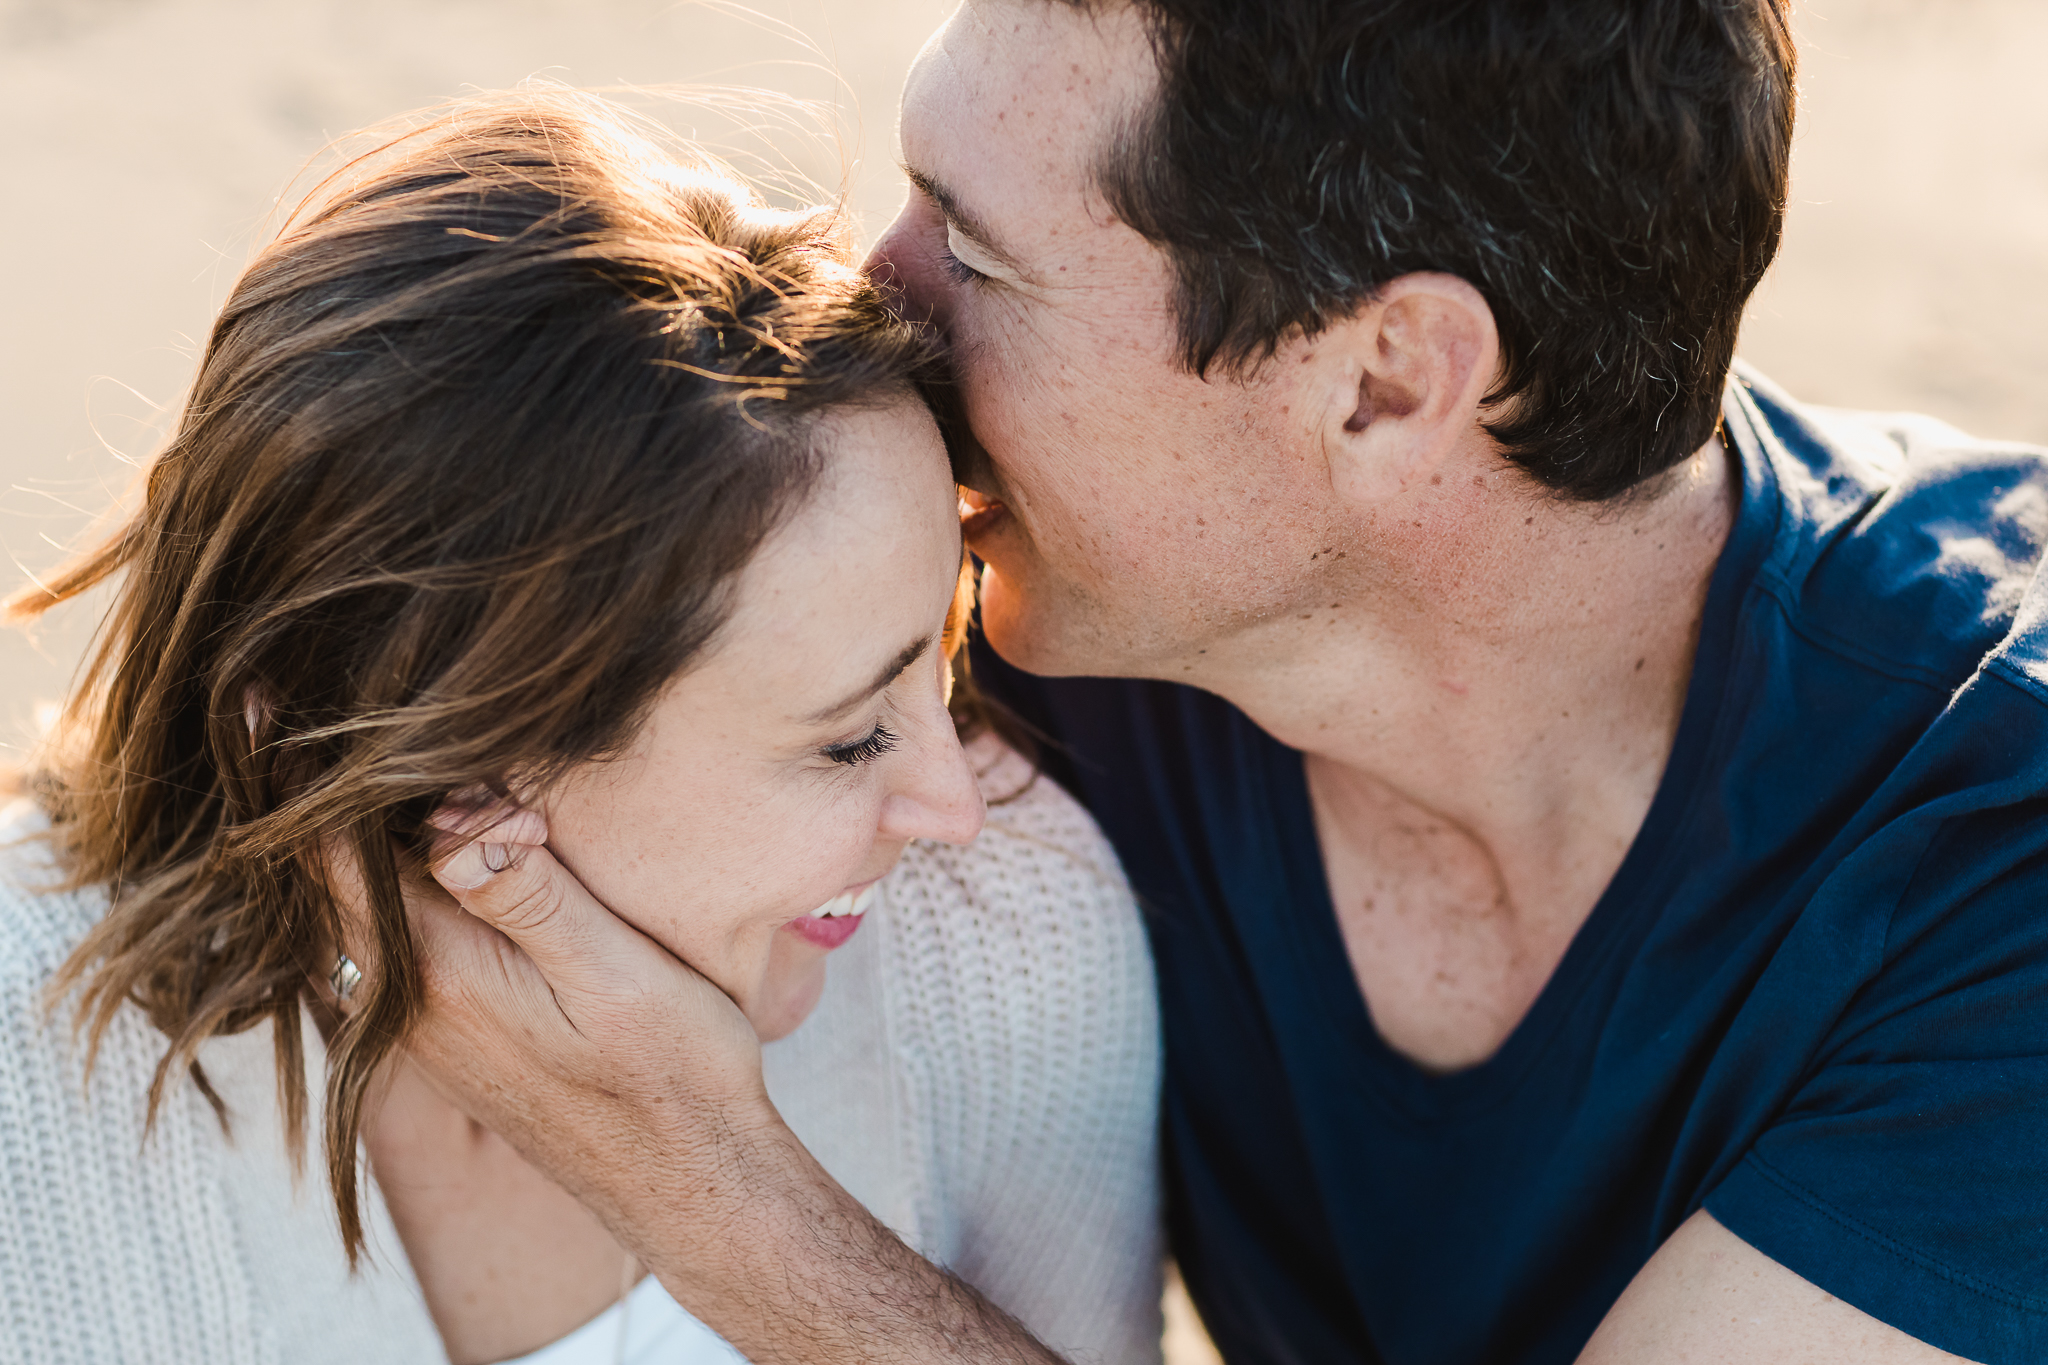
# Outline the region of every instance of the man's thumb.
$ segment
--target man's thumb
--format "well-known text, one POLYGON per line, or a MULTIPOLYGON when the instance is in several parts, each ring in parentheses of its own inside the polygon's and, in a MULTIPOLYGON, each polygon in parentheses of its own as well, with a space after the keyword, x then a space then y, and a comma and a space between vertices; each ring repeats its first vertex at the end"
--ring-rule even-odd
MULTIPOLYGON (((489 825, 482 833, 463 838, 458 846, 430 866, 433 876, 467 913, 507 936, 537 966, 556 992, 619 986, 617 967, 654 945, 603 907, 545 848, 546 822, 537 812, 519 811, 489 825), (608 980, 590 981, 583 979, 601 962, 608 980)), ((432 823, 445 830, 456 824, 457 818, 437 814, 432 823)), ((459 818, 473 830, 479 822, 469 814, 459 818)))

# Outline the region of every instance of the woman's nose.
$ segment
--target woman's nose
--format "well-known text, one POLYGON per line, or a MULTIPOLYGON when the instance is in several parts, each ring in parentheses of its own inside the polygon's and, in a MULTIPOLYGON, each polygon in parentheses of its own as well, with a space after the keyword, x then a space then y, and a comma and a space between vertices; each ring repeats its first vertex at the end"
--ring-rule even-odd
POLYGON ((948 718, 900 769, 899 783, 883 804, 880 831, 886 837, 909 839, 920 838, 961 845, 972 842, 984 823, 986 808, 972 769, 948 718))

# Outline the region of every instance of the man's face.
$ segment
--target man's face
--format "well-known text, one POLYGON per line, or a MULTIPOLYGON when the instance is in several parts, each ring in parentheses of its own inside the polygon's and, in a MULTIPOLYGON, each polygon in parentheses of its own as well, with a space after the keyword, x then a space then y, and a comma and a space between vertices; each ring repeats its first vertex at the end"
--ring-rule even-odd
POLYGON ((1012 661, 1041 672, 1177 676, 1198 666, 1202 651, 1237 629, 1292 609, 1312 554, 1331 546, 1328 469, 1312 457, 1317 404, 1285 354, 1253 380, 1198 379, 1179 366, 1168 257, 1114 217, 1092 182, 1103 147, 1151 97, 1156 71, 1140 16, 1128 6, 1089 16, 1048 0, 969 0, 918 56, 904 94, 901 144, 914 186, 904 211, 877 247, 874 268, 897 287, 906 315, 933 323, 951 346, 966 417, 983 451, 966 482, 1001 506, 968 520, 971 547, 987 562, 982 615, 993 642, 1012 661))

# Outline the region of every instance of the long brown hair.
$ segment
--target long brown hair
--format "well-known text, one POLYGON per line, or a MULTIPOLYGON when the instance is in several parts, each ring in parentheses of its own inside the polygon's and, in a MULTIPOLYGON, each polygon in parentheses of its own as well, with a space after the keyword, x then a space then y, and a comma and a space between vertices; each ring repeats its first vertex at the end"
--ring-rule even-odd
POLYGON ((221 1108, 195 1059, 205 1039, 272 1023, 285 1124, 298 1151, 307 1113, 299 1021, 341 940, 325 872, 336 855, 360 869, 376 968, 330 1040, 323 1145, 350 1259, 361 1246, 356 1149, 366 1087, 421 1008, 420 980, 401 885, 423 872, 429 812, 461 788, 532 789, 573 764, 616 751, 723 621, 732 577, 817 478, 816 417, 840 405, 908 399, 926 353, 852 266, 836 215, 772 213, 713 168, 682 163, 620 110, 590 95, 546 91, 481 97, 435 111, 326 180, 240 278, 216 323, 176 431, 148 472, 141 509, 111 538, 8 605, 26 618, 121 574, 118 596, 35 783, 73 884, 109 887, 112 907, 52 981, 53 1001, 76 989, 90 1053, 122 1004, 134 1000, 169 1041, 148 1096, 150 1118, 181 1069, 221 1108))

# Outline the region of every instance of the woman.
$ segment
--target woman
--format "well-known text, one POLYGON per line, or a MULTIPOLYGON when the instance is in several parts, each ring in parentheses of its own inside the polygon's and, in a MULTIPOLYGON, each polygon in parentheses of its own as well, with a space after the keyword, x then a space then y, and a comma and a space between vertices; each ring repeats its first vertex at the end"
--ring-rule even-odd
POLYGON ((422 996, 405 896, 425 894, 452 827, 544 841, 612 908, 721 986, 766 1042, 770 1091, 830 1170, 921 1251, 949 1264, 1056 1347, 1107 1360, 1157 1358, 1156 1025, 1142 934, 1110 852, 1076 807, 986 733, 963 753, 947 700, 961 607, 956 499, 934 423, 913 394, 926 353, 851 267, 830 216, 771 214, 727 179, 679 164, 595 98, 538 92, 456 105, 337 174, 243 275, 214 330, 176 434, 150 470, 142 510, 107 544, 15 603, 27 615, 119 576, 117 599, 0 871, 0 993, 11 1033, 0 1055, 0 1359, 51 1361, 667 1361, 730 1358, 576 1203, 434 1092, 403 1051, 422 996), (297 1179, 306 1129, 320 1132, 330 1199, 297 1179))

